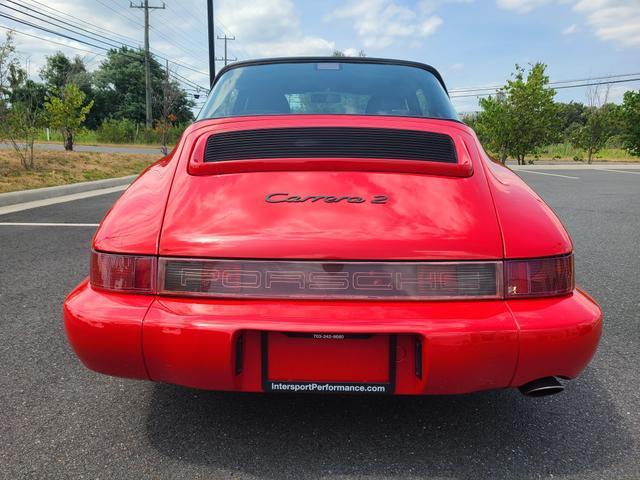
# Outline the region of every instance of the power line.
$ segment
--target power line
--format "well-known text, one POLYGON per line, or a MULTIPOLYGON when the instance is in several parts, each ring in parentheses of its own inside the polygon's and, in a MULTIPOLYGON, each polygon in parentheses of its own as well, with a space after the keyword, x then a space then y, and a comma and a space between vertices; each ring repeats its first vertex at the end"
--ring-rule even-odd
MULTIPOLYGON (((76 32, 70 29, 39 18, 34 19, 51 26, 58 27, 75 34, 88 38, 90 41, 72 36, 62 32, 56 31, 51 29, 17 17, 8 14, 0 13, 0 16, 24 25, 58 36, 102 50, 107 51, 114 48, 118 49, 123 46, 131 48, 135 50, 139 47, 124 43, 116 44, 88 36, 88 35, 76 32), (93 42, 98 42, 104 45, 97 44, 93 42), (103 46, 108 44, 109 48, 103 46)), ((169 63, 192 71, 202 75, 206 75, 206 73, 189 66, 176 61, 169 59, 169 63)), ((195 86, 204 91, 209 90, 189 80, 195 86)), ((155 56, 164 60, 168 59, 157 54, 155 56)), ((13 8, 6 5, 0 5, 12 9, 13 8)), ((186 77, 180 77, 186 80, 186 77)))
MULTIPOLYGON (((84 25, 88 25, 110 35, 123 38, 127 41, 117 40, 110 37, 102 37, 111 40, 119 41, 122 44, 131 45, 126 42, 132 42, 138 45, 139 40, 118 33, 100 26, 91 24, 87 21, 48 6, 36 0, 27 0, 32 3, 36 3, 40 6, 44 7, 51 11, 63 16, 68 17, 77 21, 84 25)), ((100 4, 116 13, 120 13, 109 6, 97 0, 100 4)), ((154 49, 150 49, 156 56, 161 56, 163 52, 154 49)), ((59 21, 63 21, 65 20, 53 15, 54 18, 59 21)), ((86 29, 82 29, 96 35, 97 33, 86 29)), ((137 26, 141 26, 143 25, 136 22, 132 22, 137 26)), ((185 53, 192 53, 190 50, 184 49, 185 53)), ((121 16, 126 19, 131 20, 128 16, 121 16)), ((192 68, 184 65, 179 65, 185 68, 192 68)), ((166 60, 166 56, 162 58, 166 60)), ((175 63, 175 61, 171 61, 171 63, 175 63)), ((197 72, 204 74, 204 72, 197 72)))
MULTIPOLYGON (((186 8, 179 2, 177 4, 181 10, 187 13, 188 15, 206 28, 207 27, 206 23, 203 18, 195 15, 190 9, 186 8)), ((235 36, 231 30, 219 20, 215 20, 215 24, 218 30, 222 30, 225 36, 232 37, 235 39, 235 36)), ((249 56, 245 50, 240 47, 237 48, 244 52, 247 57, 249 56)), ((234 49, 232 50, 231 47, 229 50, 232 54, 234 49)))
POLYGON ((92 43, 72 37, 63 33, 55 31, 21 19, 13 16, 2 13, 0 13, 0 17, 6 18, 13 21, 53 34, 59 36, 66 38, 70 40, 85 44, 90 46, 104 50, 109 50, 109 48, 92 43))
MULTIPOLYGON (((27 5, 21 4, 13 0, 6 0, 23 8, 50 19, 86 33, 81 33, 64 26, 57 24, 52 24, 51 21, 36 17, 35 19, 57 27, 75 34, 87 37, 95 41, 117 48, 121 45, 114 45, 113 41, 135 48, 131 45, 124 42, 113 39, 112 35, 118 35, 131 41, 137 44, 137 40, 119 34, 110 30, 104 29, 79 18, 65 13, 41 3, 37 0, 29 0, 52 11, 67 16, 86 25, 105 31, 112 36, 106 36, 93 30, 73 24, 58 16, 47 14, 36 10, 27 5)), ((206 73, 173 60, 168 60, 172 63, 200 74, 206 75, 206 73)), ((1 5, 6 7, 29 17, 33 17, 33 14, 18 10, 13 7, 6 5, 1 5)), ((154 54, 164 60, 168 59, 156 51, 154 54)), ((98 0, 99 3, 113 11, 113 9, 98 0)), ((193 55, 192 51, 184 48, 184 51, 193 55)), ((149 28, 156 31, 151 24, 149 28)), ((134 23, 137 25, 142 26, 140 23, 134 23)), ((173 40, 171 44, 177 44, 173 40)), ((167 37, 161 34, 163 38, 167 37)))
MULTIPOLYGON (((56 35, 78 43, 90 46, 107 52, 114 49, 109 48, 86 41, 82 39, 76 38, 69 35, 46 28, 9 15, 4 14, 0 12, 0 16, 24 25, 56 35)), ((182 83, 185 83, 199 91, 206 92, 208 91, 208 89, 190 80, 185 77, 174 72, 174 76, 176 76, 182 80, 182 83)), ((121 52, 130 58, 138 60, 139 58, 133 55, 128 55, 124 52, 121 52)), ((95 52, 90 52, 99 55, 106 56, 95 52)), ((57 41, 53 43, 59 44, 57 41)), ((121 46, 126 47, 126 44, 121 46)))
MULTIPOLYGON (((169 14, 169 9, 165 12, 161 12, 163 20, 162 29, 172 33, 172 39, 171 41, 172 45, 181 45, 184 51, 192 53, 197 52, 205 52, 204 46, 200 43, 194 41, 191 35, 187 35, 180 29, 173 26, 172 23, 176 20, 173 18, 168 19, 164 17, 165 13, 169 14), (176 41, 176 38, 180 38, 187 43, 180 44, 176 41), (189 47, 185 46, 188 44, 192 46, 189 47)), ((162 32, 153 26, 150 27, 153 31, 161 36, 163 36, 162 32)))
MULTIPOLYGON (((55 16, 55 14, 64 16, 73 20, 81 22, 81 23, 87 25, 88 23, 87 21, 79 18, 66 12, 61 11, 51 7, 37 0, 24 0, 29 2, 32 7, 35 4, 48 10, 55 16)), ((137 42, 138 40, 127 36, 117 32, 105 28, 97 25, 91 25, 95 28, 101 31, 118 37, 123 38, 128 41, 137 42)))
MULTIPOLYGON (((597 80, 602 80, 612 78, 616 78, 633 76, 640 75, 640 73, 629 73, 627 74, 620 74, 596 77, 583 78, 570 80, 553 81, 548 83, 550 86, 571 83, 588 81, 597 80)), ((496 91, 502 88, 505 85, 494 85, 496 86, 472 87, 468 87, 448 90, 451 93, 475 92, 478 91, 496 91)))
MULTIPOLYGON (((95 56, 106 58, 107 55, 97 52, 80 48, 75 46, 55 41, 51 39, 30 33, 0 25, 0 28, 5 30, 14 32, 26 36, 44 41, 56 45, 69 48, 91 54, 95 56)), ((173 75, 180 77, 178 81, 182 84, 182 89, 196 99, 203 95, 203 91, 200 87, 196 88, 186 83, 184 77, 177 75, 174 71, 173 75)))
POLYGON ((75 46, 59 42, 36 35, 22 31, 16 29, 3 26, 0 25, 0 28, 33 38, 41 40, 57 45, 65 47, 74 49, 80 51, 104 57, 106 55, 96 52, 76 47, 75 46))
MULTIPOLYGON (((98 3, 112 11, 129 22, 139 27, 144 27, 144 25, 138 22, 130 16, 126 15, 101 1, 102 0, 96 0, 98 3)), ((179 44, 162 33, 151 26, 151 28, 156 34, 172 44, 180 46, 182 51, 193 55, 193 51, 190 50, 183 45, 179 44)), ((110 2, 119 7, 119 5, 112 0, 109 0, 110 2)), ((170 62, 175 64, 174 60, 170 62)), ((164 59, 166 57, 161 57, 164 59)))
MULTIPOLYGON (((139 27, 143 27, 143 24, 140 23, 136 21, 136 20, 120 11, 113 8, 108 5, 107 5, 100 0, 96 0, 97 2, 115 13, 121 17, 134 24, 138 26, 139 27)), ((117 3, 113 2, 113 0, 109 0, 118 7, 120 7, 117 3)))
MULTIPOLYGON (((633 82, 640 81, 640 77, 636 78, 615 80, 596 82, 584 83, 576 85, 567 85, 555 87, 546 87, 548 88, 552 88, 556 90, 561 89, 565 89, 586 87, 590 86, 603 85, 623 83, 629 83, 633 82)), ((471 94, 455 95, 451 95, 450 98, 478 97, 490 96, 494 94, 490 93, 482 93, 480 94, 471 94)))
POLYGON ((11 0, 6 0, 8 1, 34 12, 35 13, 29 13, 19 9, 17 9, 8 5, 4 5, 0 4, 0 6, 4 7, 19 13, 35 20, 41 21, 75 34, 84 36, 91 39, 116 48, 120 45, 111 43, 111 39, 105 36, 95 33, 93 33, 81 27, 77 27, 65 21, 56 19, 53 17, 44 13, 41 13, 29 7, 21 5, 11 0), (39 17, 42 16, 53 19, 57 24, 39 17), (60 23, 70 25, 73 29, 60 25, 60 23), (87 32, 89 35, 76 31, 78 30, 87 32), (95 37, 100 37, 106 39, 105 41, 95 37))

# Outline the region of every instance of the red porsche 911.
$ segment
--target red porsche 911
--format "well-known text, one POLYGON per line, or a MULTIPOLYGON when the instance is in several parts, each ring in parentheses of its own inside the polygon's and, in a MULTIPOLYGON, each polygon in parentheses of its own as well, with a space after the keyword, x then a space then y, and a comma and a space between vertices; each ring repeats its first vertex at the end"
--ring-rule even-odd
POLYGON ((489 159, 472 130, 457 119, 440 74, 430 66, 413 62, 364 58, 285 58, 235 63, 221 70, 198 120, 186 130, 174 150, 145 171, 123 194, 104 218, 92 241, 90 276, 71 292, 64 304, 64 321, 70 345, 88 368, 105 374, 225 391, 406 394, 453 394, 514 387, 531 396, 560 392, 564 387, 559 380, 577 377, 595 353, 602 329, 600 306, 574 285, 574 261, 570 237, 549 207, 516 174, 489 159))

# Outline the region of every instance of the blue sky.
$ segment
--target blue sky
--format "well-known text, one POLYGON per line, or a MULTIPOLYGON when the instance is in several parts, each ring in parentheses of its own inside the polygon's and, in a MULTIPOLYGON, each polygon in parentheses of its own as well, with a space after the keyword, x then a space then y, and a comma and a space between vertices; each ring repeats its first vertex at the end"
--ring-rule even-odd
MULTIPOLYGON (((546 62, 551 80, 567 80, 617 74, 640 73, 640 0, 333 0, 317 1, 285 0, 216 0, 217 33, 235 35, 237 40, 230 42, 230 54, 241 59, 271 56, 329 54, 335 48, 354 53, 362 48, 368 55, 416 60, 429 63, 441 71, 450 89, 500 84, 511 74, 515 63, 546 62)), ((204 0, 165 0, 166 10, 152 11, 151 46, 159 53, 178 63, 170 68, 197 85, 207 85, 206 36, 206 5, 204 0)), ((71 14, 77 18, 73 23, 100 31, 111 39, 138 45, 142 44, 142 11, 130 9, 128 0, 23 0, 24 4, 69 20, 71 14)), ((16 41, 20 53, 29 60, 31 74, 35 77, 46 56, 58 50, 83 56, 88 64, 95 67, 103 58, 104 51, 9 20, 0 19, 0 26, 17 28, 16 41)), ((585 89, 559 90, 558 100, 584 100, 585 89)), ((617 102, 625 90, 640 87, 640 82, 611 86, 610 98, 617 102)), ((477 98, 455 98, 458 111, 477 110, 477 98)), ((25 20, 34 20, 13 11, 12 15, 25 20)), ((218 53, 222 54, 222 42, 218 42, 218 53)))

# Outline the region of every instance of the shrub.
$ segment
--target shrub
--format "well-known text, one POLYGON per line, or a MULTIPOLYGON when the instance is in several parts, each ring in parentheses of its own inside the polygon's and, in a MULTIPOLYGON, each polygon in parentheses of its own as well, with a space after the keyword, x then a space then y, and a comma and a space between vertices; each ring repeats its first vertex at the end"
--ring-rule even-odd
POLYGON ((117 120, 113 119, 105 119, 96 131, 96 137, 99 142, 110 143, 134 143, 136 139, 136 126, 134 122, 128 119, 117 120))

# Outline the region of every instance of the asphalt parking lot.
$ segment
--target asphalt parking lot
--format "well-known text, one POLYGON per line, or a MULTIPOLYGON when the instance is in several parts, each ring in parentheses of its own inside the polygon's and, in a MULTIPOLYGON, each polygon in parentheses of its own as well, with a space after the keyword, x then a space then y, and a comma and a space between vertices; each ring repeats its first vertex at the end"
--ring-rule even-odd
POLYGON ((178 387, 106 377, 84 369, 67 345, 61 320, 61 304, 67 292, 87 274, 88 249, 94 226, 23 226, 15 223, 97 223, 120 193, 109 194, 0 216, 0 479, 39 478, 195 479, 242 478, 294 479, 323 478, 492 479, 534 478, 639 479, 640 475, 640 326, 638 313, 640 288, 640 171, 557 170, 522 172, 521 176, 555 209, 574 238, 578 282, 599 301, 605 313, 605 329, 599 352, 587 371, 560 395, 539 399, 525 398, 516 391, 498 391, 453 397, 381 397, 229 394, 197 391, 178 387))

